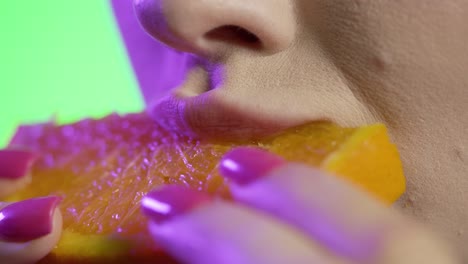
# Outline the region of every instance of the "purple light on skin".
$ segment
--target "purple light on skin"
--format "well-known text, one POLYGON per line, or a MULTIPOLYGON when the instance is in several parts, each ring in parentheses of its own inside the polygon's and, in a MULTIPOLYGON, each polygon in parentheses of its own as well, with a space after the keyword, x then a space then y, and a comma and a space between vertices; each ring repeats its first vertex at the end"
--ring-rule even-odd
POLYGON ((111 1, 115 17, 127 49, 127 52, 146 104, 149 105, 154 101, 162 97, 171 89, 180 85, 184 81, 188 71, 193 65, 192 60, 193 56, 182 52, 178 52, 155 40, 147 34, 140 25, 134 12, 132 1, 126 0, 113 0, 111 1))
POLYGON ((321 217, 311 218, 309 216, 310 221, 308 231, 317 239, 340 254, 358 261, 366 262, 373 258, 377 252, 380 240, 379 237, 379 233, 376 229, 374 232, 366 230, 355 230, 354 233, 347 230, 341 230, 339 225, 332 220, 321 217))
MULTIPOLYGON (((190 71, 195 67, 202 67, 207 71, 209 80, 206 89, 211 90, 218 88, 224 84, 225 76, 225 70, 223 65, 210 62, 204 59, 188 53, 177 51, 154 39, 148 34, 140 24, 133 8, 132 1, 126 0, 111 0, 112 5, 115 17, 127 50, 127 53, 132 64, 134 73, 138 81, 140 90, 147 106, 150 106, 167 96, 169 91, 183 84, 190 71)), ((157 15, 159 17, 150 19, 159 32, 166 32, 165 22, 162 15, 157 15)), ((173 42, 178 41, 171 39, 171 34, 166 33, 165 36, 173 42)))
POLYGON ((291 205, 291 201, 300 201, 303 197, 290 192, 286 193, 272 193, 270 187, 263 188, 264 184, 261 183, 257 185, 253 184, 243 190, 243 197, 249 197, 249 200, 255 200, 255 207, 263 209, 280 218, 293 226, 300 227, 304 233, 334 252, 344 257, 353 259, 359 263, 367 263, 375 257, 381 247, 382 240, 381 236, 383 232, 378 224, 374 227, 370 226, 352 229, 352 226, 344 223, 345 219, 336 219, 336 215, 331 216, 328 212, 328 209, 317 205, 302 207, 291 205))
POLYGON ((208 66, 207 67, 206 65, 205 70, 206 68, 209 74, 209 82, 210 80, 209 89, 213 90, 224 85, 225 77, 225 67, 221 64, 213 64, 208 66))

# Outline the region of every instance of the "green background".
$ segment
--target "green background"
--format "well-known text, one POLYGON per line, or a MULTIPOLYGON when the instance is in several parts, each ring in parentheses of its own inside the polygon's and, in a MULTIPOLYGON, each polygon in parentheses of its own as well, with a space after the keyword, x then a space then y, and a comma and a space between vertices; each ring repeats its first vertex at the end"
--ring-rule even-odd
POLYGON ((114 111, 121 112, 133 112, 142 110, 143 104, 121 40, 107 0, 45 0, 43 1, 1 1, 0 6, 0 147, 5 145, 18 124, 48 121, 55 117, 60 123, 74 121, 86 117, 100 117, 114 111))

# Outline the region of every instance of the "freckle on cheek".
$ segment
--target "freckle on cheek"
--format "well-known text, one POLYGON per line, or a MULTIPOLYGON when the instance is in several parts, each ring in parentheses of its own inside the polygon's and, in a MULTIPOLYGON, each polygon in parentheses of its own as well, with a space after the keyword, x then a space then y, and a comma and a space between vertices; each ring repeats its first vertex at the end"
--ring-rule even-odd
POLYGON ((374 69, 378 72, 383 72, 389 69, 391 62, 390 57, 386 54, 382 53, 373 56, 370 61, 370 63, 373 69, 374 69))
POLYGON ((463 162, 465 159, 464 153, 462 149, 460 148, 455 148, 453 151, 454 158, 459 161, 463 162))

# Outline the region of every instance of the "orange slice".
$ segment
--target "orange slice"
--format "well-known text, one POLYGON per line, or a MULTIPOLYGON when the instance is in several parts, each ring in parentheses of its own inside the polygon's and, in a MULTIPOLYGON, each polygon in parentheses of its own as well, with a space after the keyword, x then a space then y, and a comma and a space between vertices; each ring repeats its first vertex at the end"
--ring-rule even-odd
POLYGON ((405 181, 397 149, 390 141, 385 126, 380 124, 357 128, 342 128, 329 123, 316 123, 292 129, 272 138, 249 142, 218 142, 200 141, 165 131, 142 113, 124 116, 112 115, 100 120, 84 120, 74 124, 61 126, 47 124, 21 127, 11 142, 11 147, 26 147, 37 152, 42 156, 32 169, 32 184, 9 198, 10 201, 49 195, 61 195, 64 199, 60 206, 64 217, 64 232, 58 247, 41 263, 64 263, 90 261, 96 262, 117 258, 119 263, 149 260, 168 260, 159 252, 146 231, 147 221, 140 211, 140 199, 151 190, 165 184, 180 184, 207 191, 215 195, 227 195, 224 180, 218 174, 217 165, 224 153, 238 145, 256 146, 267 149, 282 156, 291 161, 303 162, 318 167, 350 181, 388 204, 393 202, 405 191, 405 181))

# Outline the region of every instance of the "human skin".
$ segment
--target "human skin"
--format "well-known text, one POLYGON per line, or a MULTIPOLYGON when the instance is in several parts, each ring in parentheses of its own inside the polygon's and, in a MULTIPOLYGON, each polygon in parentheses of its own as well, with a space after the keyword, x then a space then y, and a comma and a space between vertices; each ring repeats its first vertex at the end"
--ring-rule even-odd
MULTIPOLYGON (((36 262, 48 254, 55 246, 59 241, 62 231, 62 216, 60 210, 56 207, 62 198, 51 196, 49 197, 38 197, 13 203, 0 202, 0 263, 17 264, 27 264, 36 262)), ((0 173, 2 172, 0 167, 0 173)))
POLYGON ((181 186, 166 186, 150 192, 142 201, 143 212, 150 218, 149 230, 159 245, 184 263, 193 264, 212 262, 225 264, 284 263, 324 263, 328 264, 349 263, 387 264, 424 263, 457 263, 440 239, 425 228, 408 218, 376 201, 347 182, 318 170, 301 164, 288 163, 279 157, 258 148, 236 148, 225 155, 219 165, 221 175, 229 179, 229 186, 234 202, 212 199, 207 194, 181 186))
MULTIPOLYGON (((357 126, 377 122, 386 124, 395 143, 399 146, 408 182, 407 192, 397 205, 402 211, 430 225, 444 235, 466 255, 468 240, 468 197, 467 157, 468 135, 468 113, 465 106, 468 102, 468 55, 466 48, 468 41, 468 2, 463 0, 444 1, 336 0, 248 0, 187 1, 179 0, 135 0, 134 4, 141 24, 151 36, 178 50, 192 53, 206 61, 191 69, 188 79, 161 99, 162 92, 148 100, 150 113, 175 129, 188 129, 200 136, 226 136, 237 137, 258 136, 273 133, 284 128, 316 120, 329 120, 345 126, 357 126), (209 86, 212 68, 223 70, 223 82, 214 88, 209 86), (238 26, 255 35, 259 42, 251 43, 251 37, 237 30, 219 28, 228 25, 238 26)), ((151 90, 151 84, 142 89, 151 90)))
MULTIPOLYGON (((135 1, 137 13, 143 26, 153 36, 177 49, 195 54, 178 53, 155 42, 146 42, 149 50, 157 50, 159 55, 149 52, 137 58, 130 52, 134 65, 139 65, 139 60, 146 60, 147 66, 179 68, 174 77, 162 86, 158 86, 157 74, 141 77, 142 72, 135 68, 147 100, 150 113, 176 129, 190 130, 200 136, 219 136, 248 137, 269 134, 290 126, 317 120, 331 120, 342 125, 353 126, 384 121, 401 152, 408 180, 408 192, 397 204, 400 209, 439 230, 460 247, 460 252, 465 253, 468 212, 464 190, 468 190, 468 179, 463 175, 468 170, 465 165, 468 127, 464 105, 468 100, 468 93, 465 88, 468 80, 463 71, 468 65, 468 56, 464 50, 468 38, 466 26, 468 4, 461 0, 448 3, 432 1, 349 0, 309 1, 264 0, 238 1, 230 0, 184 1, 180 0, 154 1, 135 1), (253 43, 252 36, 234 29, 220 30, 206 37, 206 33, 225 25, 237 25, 257 36, 259 42, 253 43), (214 81, 220 72, 223 78, 214 81), (166 61, 157 61, 165 55, 166 61), (180 84, 176 89, 168 89, 180 84)), ((131 46, 132 40, 127 38, 127 46, 131 46)), ((132 27, 123 30, 140 30, 132 27)))

